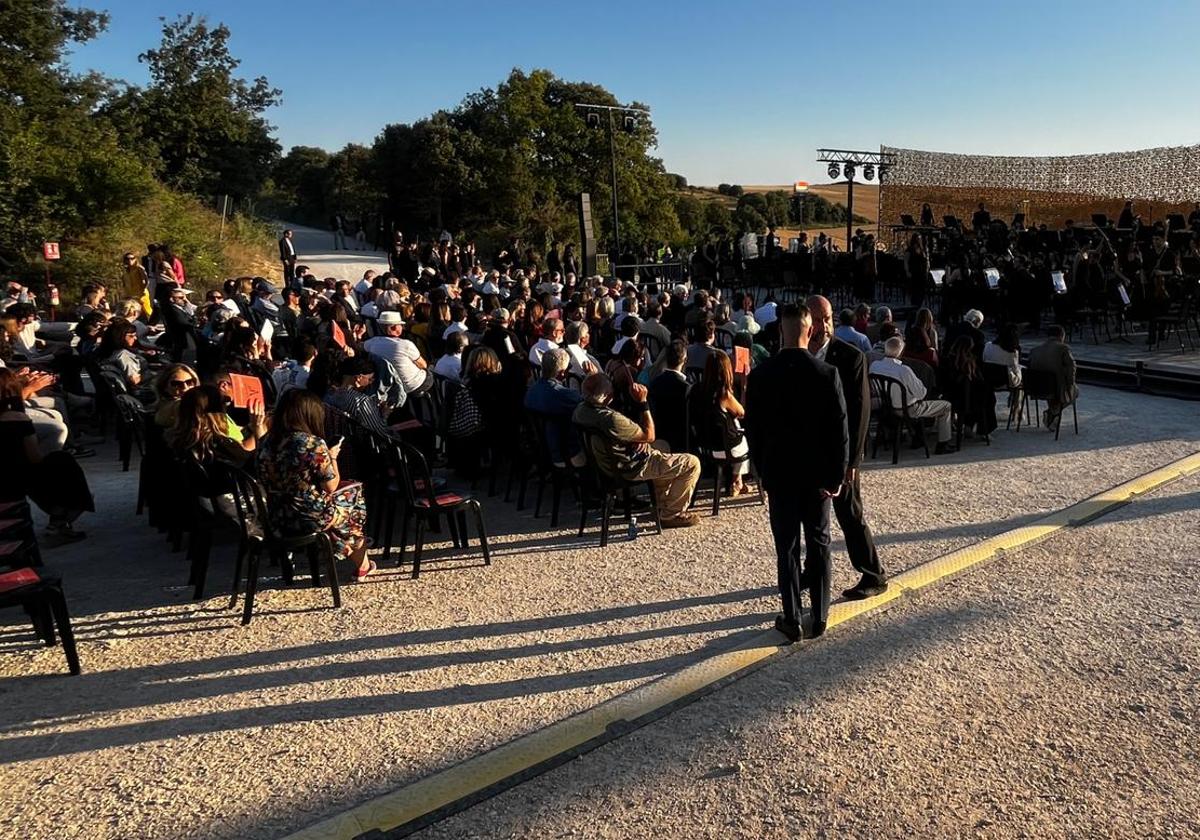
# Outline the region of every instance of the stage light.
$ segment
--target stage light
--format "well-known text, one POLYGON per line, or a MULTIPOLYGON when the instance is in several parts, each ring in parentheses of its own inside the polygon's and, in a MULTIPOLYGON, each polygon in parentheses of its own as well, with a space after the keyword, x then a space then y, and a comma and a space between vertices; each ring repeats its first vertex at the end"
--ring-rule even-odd
POLYGON ((854 164, 850 163, 843 164, 843 173, 845 178, 852 181, 854 179, 856 172, 856 168, 854 164))
POLYGON ((623 117, 622 126, 624 131, 628 133, 634 133, 637 128, 637 119, 631 115, 626 115, 623 117))
POLYGON ((601 125, 601 114, 597 111, 588 111, 585 116, 586 124, 589 128, 599 128, 601 125))
POLYGON ((863 169, 863 179, 869 181, 875 179, 875 167, 870 164, 866 164, 863 169))
POLYGON ((835 163, 831 163, 828 167, 827 172, 830 179, 835 180, 839 179, 840 175, 840 171, 839 166, 835 163))

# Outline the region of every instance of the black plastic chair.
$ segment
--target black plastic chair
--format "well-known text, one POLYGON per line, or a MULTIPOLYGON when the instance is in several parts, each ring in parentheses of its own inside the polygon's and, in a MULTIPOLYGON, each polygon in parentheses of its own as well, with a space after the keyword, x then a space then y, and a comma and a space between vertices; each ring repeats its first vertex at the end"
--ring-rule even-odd
MULTIPOLYGON (((714 415, 697 421, 691 435, 692 440, 697 441, 700 458, 711 470, 713 477, 713 492, 712 513, 714 517, 719 515, 722 491, 725 485, 733 480, 735 466, 751 461, 749 452, 735 457, 730 447, 726 446, 724 428, 721 420, 714 415)), ((759 504, 765 505, 766 501, 761 482, 751 468, 745 475, 753 478, 757 487, 759 504)))
POLYGON ((36 634, 48 647, 57 644, 56 632, 61 639, 69 670, 72 675, 80 675, 81 669, 69 613, 59 577, 28 568, 23 568, 0 575, 0 608, 21 606, 30 617, 36 634))
MULTIPOLYGON (((1036 423, 1040 424, 1039 400, 1048 404, 1057 397, 1057 381, 1054 372, 1029 368, 1025 372, 1023 378, 1024 389, 1027 399, 1033 400, 1033 411, 1036 423)), ((1059 438, 1063 414, 1067 408, 1064 404, 1056 419, 1054 429, 1056 442, 1059 438)), ((1079 433, 1077 410, 1077 398, 1071 401, 1070 406, 1073 416, 1075 434, 1079 433)))
POLYGON ((1022 417, 1026 412, 1027 402, 1021 385, 1013 386, 1009 384, 1008 369, 1005 365, 994 363, 984 363, 982 367, 985 380, 996 393, 1007 393, 1009 409, 1006 430, 1011 429, 1015 415, 1016 423, 1016 432, 1020 431, 1022 424, 1022 417))
MULTIPOLYGON (((593 447, 600 434, 575 424, 581 436, 587 467, 587 472, 593 486, 589 490, 593 490, 599 500, 601 520, 600 525, 600 548, 607 547, 610 521, 613 503, 618 495, 623 499, 626 522, 632 522, 632 491, 643 484, 647 489, 657 534, 662 534, 662 529, 657 497, 653 481, 646 479, 627 480, 608 474, 602 470, 596 460, 593 447)), ((581 495, 580 538, 584 535, 590 506, 589 493, 585 490, 581 495)))
MULTIPOLYGON (((417 448, 397 440, 394 445, 395 461, 406 503, 401 528, 401 556, 398 564, 403 562, 403 552, 407 539, 407 531, 410 517, 416 519, 412 578, 417 578, 420 572, 426 527, 445 515, 456 547, 469 548, 466 530, 466 511, 474 513, 485 566, 492 564, 481 503, 472 496, 448 492, 438 492, 425 457, 417 448)), ((392 522, 385 525, 390 533, 392 522)))
MULTIPOLYGON (((914 427, 914 419, 909 415, 907 390, 903 383, 893 378, 875 374, 869 374, 869 382, 873 404, 878 400, 877 425, 872 451, 872 460, 876 457, 881 437, 886 430, 892 433, 893 465, 898 464, 901 433, 904 426, 914 427), (893 398, 893 388, 898 390, 899 400, 893 398)), ((927 459, 931 457, 926 437, 920 427, 916 427, 919 431, 927 459)))
POLYGON ((41 567, 42 560, 36 537, 31 507, 26 500, 17 500, 0 504, 0 567, 12 568, 29 567, 41 567))
POLYGON ((577 434, 569 419, 533 411, 527 411, 528 419, 536 441, 536 457, 538 465, 539 483, 535 504, 534 518, 539 517, 546 486, 548 482, 552 488, 551 509, 551 527, 557 527, 558 523, 563 487, 571 487, 580 499, 585 490, 577 469, 572 465, 563 442, 563 436, 577 434), (547 430, 554 423, 559 432, 559 445, 552 448, 547 430))
POLYGON ((243 554, 247 561, 246 588, 242 625, 248 625, 252 619, 254 599, 257 591, 260 559, 264 549, 269 555, 278 556, 285 570, 285 580, 291 581, 289 556, 294 552, 303 550, 308 554, 313 587, 320 586, 319 560, 323 558, 326 562, 334 608, 341 608, 341 598, 335 558, 331 540, 325 531, 313 532, 301 535, 285 535, 277 533, 270 525, 267 499, 263 488, 253 476, 241 471, 232 471, 236 489, 234 497, 242 538, 246 547, 244 552, 239 552, 238 561, 235 567, 235 582, 231 607, 236 605, 243 554))

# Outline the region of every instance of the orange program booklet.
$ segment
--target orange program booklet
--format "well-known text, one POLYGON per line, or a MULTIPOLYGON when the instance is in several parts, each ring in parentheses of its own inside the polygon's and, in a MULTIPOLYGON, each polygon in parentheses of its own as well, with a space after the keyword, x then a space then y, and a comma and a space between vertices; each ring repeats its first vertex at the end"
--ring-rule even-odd
POLYGON ((748 374, 750 370, 750 349, 742 346, 734 346, 734 374, 748 374))
POLYGON ((230 374, 233 404, 237 408, 248 408, 253 400, 257 400, 259 404, 265 405, 262 383, 257 377, 240 374, 230 374))

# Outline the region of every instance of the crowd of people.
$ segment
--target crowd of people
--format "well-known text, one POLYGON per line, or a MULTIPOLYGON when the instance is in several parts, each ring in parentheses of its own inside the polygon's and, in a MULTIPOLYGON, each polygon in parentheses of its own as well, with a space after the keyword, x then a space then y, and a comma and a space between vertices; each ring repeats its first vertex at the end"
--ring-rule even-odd
MULTIPOLYGON (((151 246, 145 260, 126 254, 120 300, 113 307, 101 282, 85 288, 74 331, 57 344, 39 338, 36 308, 10 291, 0 348, 3 363, 8 457, 31 464, 28 493, 52 515, 52 529, 81 539, 70 523, 92 503, 72 453, 72 418, 95 410, 79 375, 100 376, 115 395, 141 405, 178 459, 203 465, 217 461, 256 473, 268 493, 275 525, 282 532, 328 531, 338 556, 352 562, 356 580, 371 574, 365 497, 340 440, 326 439, 331 411, 381 437, 396 436, 419 448, 431 462, 471 481, 501 461, 523 469, 538 445, 555 465, 653 485, 663 528, 699 525, 691 507, 703 464, 722 471, 721 494, 743 495, 759 476, 770 500, 786 606, 779 628, 798 638, 797 592, 809 582, 817 635, 829 603, 829 516, 836 512, 860 580, 845 596, 870 598, 888 585, 865 516, 858 475, 871 418, 883 395, 868 383, 873 377, 904 389, 913 445, 924 445, 927 419, 934 423, 938 454, 952 452, 952 419, 986 437, 995 427, 995 385, 983 373, 990 364, 1001 372, 1003 390, 1019 389, 1022 370, 1018 334, 1006 329, 990 343, 980 330, 982 314, 971 310, 942 337, 929 310, 921 309, 902 332, 887 308, 835 311, 829 300, 816 294, 802 304, 732 300, 683 284, 660 290, 613 278, 526 270, 516 259, 486 269, 476 260, 461 275, 444 264, 420 265, 410 281, 391 270, 349 279, 319 278, 300 264, 281 287, 261 277, 236 277, 200 296, 183 285, 184 269, 168 248, 151 246), (808 571, 800 573, 796 542, 803 531, 808 571), (824 467, 801 467, 810 445, 824 467), (530 417, 545 424, 544 441, 531 433, 530 417)), ((1074 399, 1074 366, 1060 330, 1028 361, 1052 366, 1063 387, 1052 414, 1074 399)), ((450 254, 451 242, 432 248, 450 254)))

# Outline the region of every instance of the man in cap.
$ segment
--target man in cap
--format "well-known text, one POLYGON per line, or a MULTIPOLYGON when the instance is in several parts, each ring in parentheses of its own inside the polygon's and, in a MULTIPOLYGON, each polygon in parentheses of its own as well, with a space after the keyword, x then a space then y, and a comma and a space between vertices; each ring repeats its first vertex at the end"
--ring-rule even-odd
POLYGON ((395 370, 402 386, 407 394, 418 394, 426 392, 433 386, 434 379, 428 370, 428 364, 414 343, 406 339, 402 338, 404 323, 400 314, 394 311, 384 311, 379 314, 377 325, 384 333, 369 339, 363 343, 363 349, 369 354, 389 362, 395 370))

